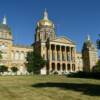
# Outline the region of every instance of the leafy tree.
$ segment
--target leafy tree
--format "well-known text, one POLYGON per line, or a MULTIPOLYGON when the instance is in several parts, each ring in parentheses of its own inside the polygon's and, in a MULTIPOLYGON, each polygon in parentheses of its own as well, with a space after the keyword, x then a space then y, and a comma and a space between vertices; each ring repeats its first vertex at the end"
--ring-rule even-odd
MULTIPOLYGON (((97 42, 97 48, 100 49, 100 39, 98 39, 97 42)), ((100 38, 100 33, 99 36, 100 38)))
POLYGON ((94 65, 93 72, 100 72, 100 59, 95 67, 94 65))
POLYGON ((8 71, 8 67, 4 66, 5 65, 0 65, 0 72, 3 73, 8 71))
POLYGON ((18 69, 17 67, 11 67, 12 72, 17 73, 18 69))
POLYGON ((2 59, 2 51, 0 51, 0 59, 2 59))
POLYGON ((41 56, 41 55, 35 52, 28 52, 26 59, 27 60, 26 67, 27 65, 27 70, 29 73, 33 73, 32 72, 36 74, 39 74, 40 73, 40 69, 43 68, 46 63, 46 62, 41 56))

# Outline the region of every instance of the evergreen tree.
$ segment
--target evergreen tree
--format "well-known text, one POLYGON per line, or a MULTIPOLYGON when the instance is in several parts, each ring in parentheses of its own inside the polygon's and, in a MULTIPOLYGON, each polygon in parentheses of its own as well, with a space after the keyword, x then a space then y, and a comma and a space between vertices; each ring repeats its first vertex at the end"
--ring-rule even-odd
MULTIPOLYGON (((97 40, 97 48, 100 49, 100 38, 97 40)), ((100 33, 99 36, 100 37, 100 33)))
POLYGON ((41 55, 35 52, 28 52, 26 59, 27 60, 26 67, 27 65, 27 70, 29 73, 34 72, 32 73, 39 74, 41 69, 42 68, 43 68, 46 63, 46 62, 41 56, 41 55))

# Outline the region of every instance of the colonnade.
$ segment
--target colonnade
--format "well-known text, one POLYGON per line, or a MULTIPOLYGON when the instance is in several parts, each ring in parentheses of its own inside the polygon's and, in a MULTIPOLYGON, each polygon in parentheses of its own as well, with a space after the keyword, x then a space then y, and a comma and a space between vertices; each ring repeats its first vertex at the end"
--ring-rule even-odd
POLYGON ((52 44, 50 45, 49 46, 47 50, 48 54, 47 52, 47 57, 49 58, 47 58, 49 62, 49 72, 54 71, 69 72, 77 70, 75 68, 75 60, 76 48, 73 46, 68 46, 58 45, 52 44))

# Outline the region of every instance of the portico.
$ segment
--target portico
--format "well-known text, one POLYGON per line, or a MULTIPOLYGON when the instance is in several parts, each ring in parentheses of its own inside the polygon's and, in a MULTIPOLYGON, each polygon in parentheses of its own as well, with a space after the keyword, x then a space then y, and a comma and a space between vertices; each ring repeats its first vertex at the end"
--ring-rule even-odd
MULTIPOLYGON (((76 49, 74 44, 70 44, 66 43, 68 44, 64 43, 66 42, 62 43, 58 41, 58 43, 56 42, 57 43, 51 42, 50 42, 48 47, 47 48, 47 59, 49 63, 49 70, 48 68, 50 74, 51 73, 58 72, 60 74, 66 72, 74 72, 76 70, 75 66, 76 68, 75 63, 75 59, 76 49)), ((62 39, 63 38, 59 39, 62 40, 62 39)))

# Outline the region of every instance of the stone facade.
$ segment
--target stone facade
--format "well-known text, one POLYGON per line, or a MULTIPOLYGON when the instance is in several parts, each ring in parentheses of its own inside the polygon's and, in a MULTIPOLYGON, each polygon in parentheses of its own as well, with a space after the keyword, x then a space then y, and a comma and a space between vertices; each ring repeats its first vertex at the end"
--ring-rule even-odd
POLYGON ((78 52, 76 54, 76 61, 77 71, 83 71, 83 64, 82 53, 78 52))
MULTIPOLYGON (((87 71, 93 67, 90 66, 93 66, 97 60, 97 50, 92 48, 86 49, 83 48, 82 53, 78 53, 76 50, 76 43, 67 37, 63 36, 59 37, 57 37, 56 33, 55 29, 56 30, 54 23, 50 20, 49 20, 47 11, 45 10, 43 18, 37 23, 37 25, 35 33, 35 42, 33 43, 34 49, 34 51, 41 55, 46 61, 47 59, 47 65, 43 66, 45 67, 41 69, 41 74, 52 74, 56 73, 61 74, 65 73, 66 74, 71 72, 84 71, 82 70, 87 71), (89 63, 90 61, 90 64, 87 64, 87 62, 89 63)), ((2 54, 3 58, 1 60, 1 65, 5 65, 9 67, 18 67, 19 69, 18 75, 19 74, 23 74, 27 73, 26 68, 25 70, 25 65, 27 52, 33 51, 33 47, 29 46, 15 45, 13 43, 13 38, 11 30, 7 24, 7 21, 5 16, 3 20, 3 21, 0 25, 0 49, 2 52, 2 54)))
POLYGON ((26 73, 25 68, 25 64, 27 52, 31 51, 33 50, 31 46, 14 45, 13 42, 13 38, 11 30, 7 24, 6 21, 6 19, 5 16, 2 23, 0 23, 0 51, 2 51, 2 58, 0 62, 0 65, 4 65, 10 68, 11 67, 18 67, 19 71, 18 74, 22 74, 21 73, 23 74, 26 73))
POLYGON ((96 47, 95 46, 92 42, 90 38, 90 37, 89 35, 83 45, 82 51, 83 63, 83 71, 88 72, 92 72, 93 71, 93 67, 97 64, 98 60, 98 56, 96 47))
POLYGON ((48 74, 57 73, 59 74, 73 72, 82 71, 83 68, 82 63, 83 63, 82 60, 82 54, 77 53, 76 50, 76 46, 75 42, 74 42, 68 38, 64 36, 60 37, 57 37, 56 34, 55 30, 55 26, 51 20, 49 20, 47 11, 45 11, 44 14, 43 19, 40 20, 37 24, 35 35, 34 51, 35 51, 41 55, 44 59, 48 61, 47 65, 42 69, 41 70, 41 74, 48 74), (79 62, 78 56, 80 57, 80 61, 79 62), (76 64, 81 63, 78 65, 76 64))

